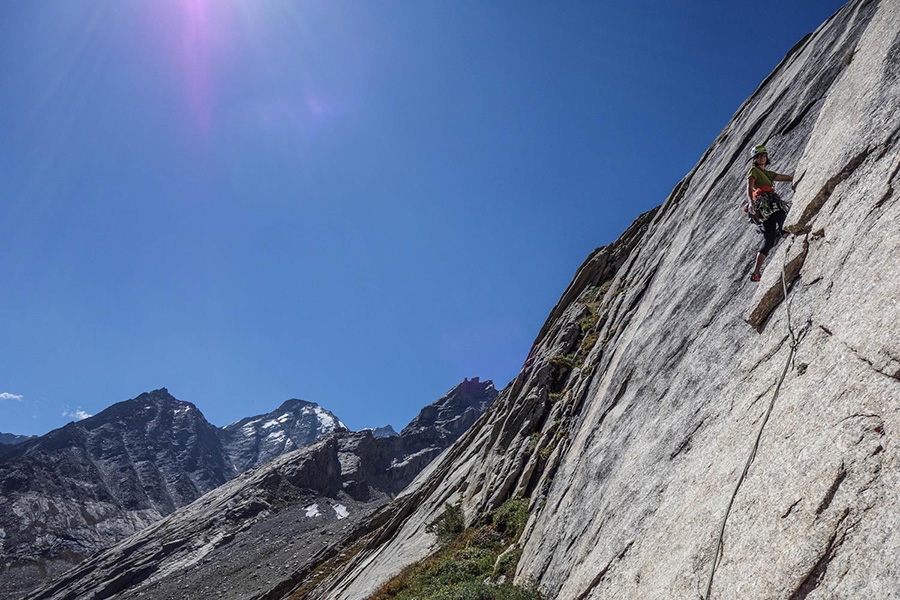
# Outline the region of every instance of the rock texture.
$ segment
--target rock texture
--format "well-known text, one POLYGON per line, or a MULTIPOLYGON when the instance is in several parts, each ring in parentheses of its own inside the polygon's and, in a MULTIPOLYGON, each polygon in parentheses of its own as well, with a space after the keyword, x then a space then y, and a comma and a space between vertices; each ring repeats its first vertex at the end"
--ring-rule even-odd
POLYGON ((291 399, 271 413, 248 418, 221 429, 211 425, 193 404, 175 399, 164 388, 112 406, 96 416, 69 424, 42 437, 10 446, 0 446, 0 598, 18 598, 29 589, 75 565, 85 557, 131 535, 193 501, 243 471, 300 446, 307 445, 345 426, 331 413, 312 403, 291 399))
POLYGON ((0 445, 16 445, 35 438, 36 436, 26 436, 7 433, 0 433, 0 445))
POLYGON ((363 519, 390 500, 416 473, 397 473, 393 465, 410 463, 409 454, 420 452, 426 439, 428 448, 446 449, 463 431, 458 426, 473 418, 472 410, 483 411, 497 395, 492 382, 465 381, 434 404, 423 409, 409 435, 374 437, 371 430, 353 433, 341 427, 324 440, 282 455, 245 473, 121 543, 90 558, 49 585, 29 595, 30 599, 119 599, 145 597, 174 600, 194 596, 238 599, 279 597, 304 582, 317 564, 340 555, 352 541, 375 526, 363 519))
POLYGON ((590 255, 542 328, 521 373, 480 420, 381 513, 383 522, 359 541, 355 554, 320 566, 324 578, 287 596, 293 598, 362 599, 407 565, 430 554, 434 539, 424 531, 446 502, 460 502, 470 523, 515 494, 531 499, 531 517, 523 535, 517 580, 531 580, 553 599, 694 599, 705 595, 717 546, 723 548, 711 583, 711 599, 900 598, 900 530, 893 526, 900 518, 900 236, 900 0, 854 0, 799 43, 738 111, 702 158, 659 208, 640 217, 618 241, 590 255), (760 284, 747 280, 760 239, 741 212, 749 147, 760 142, 772 149, 775 170, 796 174, 796 191, 782 190, 793 205, 787 222, 794 235, 772 252, 760 284), (743 469, 752 457, 747 475, 735 494, 721 541, 718 533, 743 469))
POLYGON ((236 474, 225 458, 215 429, 191 403, 178 401, 162 389, 114 405, 94 417, 69 424, 42 437, 4 449, 0 455, 0 540, 2 544, 1 597, 18 597, 42 578, 67 569, 88 555, 140 530, 223 483, 236 474))
POLYGON ((286 452, 311 444, 339 429, 347 429, 345 425, 333 414, 314 403, 293 399, 285 402, 276 410, 266 414, 247 418, 221 428, 219 435, 223 446, 235 471, 239 473, 264 463, 286 452))
POLYGON ((391 437, 399 435, 393 428, 390 424, 385 426, 372 429, 373 436, 378 437, 391 437))
POLYGON ((490 405, 498 394, 492 382, 482 382, 476 377, 471 380, 467 379, 432 404, 424 408, 402 431, 395 443, 393 453, 395 457, 390 467, 391 477, 395 480, 394 489, 398 492, 407 486, 420 471, 464 433, 490 405))

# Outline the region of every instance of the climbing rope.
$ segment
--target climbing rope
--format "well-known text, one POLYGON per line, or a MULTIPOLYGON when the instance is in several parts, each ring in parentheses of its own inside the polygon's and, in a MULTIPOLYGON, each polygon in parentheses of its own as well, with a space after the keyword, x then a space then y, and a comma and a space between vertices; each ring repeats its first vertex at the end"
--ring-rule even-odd
MULTIPOLYGON (((743 470, 731 496, 719 529, 714 555, 705 594, 700 596, 702 600, 711 600, 711 589, 715 573, 721 552, 726 524, 735 499, 756 456, 765 427, 774 407, 784 380, 794 360, 799 345, 811 326, 812 322, 810 318, 799 332, 795 332, 791 324, 790 304, 785 273, 786 265, 782 265, 781 279, 786 306, 787 328, 791 340, 790 351, 781 374, 778 380, 772 397, 764 416, 754 443, 743 470)), ((790 247, 789 245, 784 257, 786 262, 790 247)))

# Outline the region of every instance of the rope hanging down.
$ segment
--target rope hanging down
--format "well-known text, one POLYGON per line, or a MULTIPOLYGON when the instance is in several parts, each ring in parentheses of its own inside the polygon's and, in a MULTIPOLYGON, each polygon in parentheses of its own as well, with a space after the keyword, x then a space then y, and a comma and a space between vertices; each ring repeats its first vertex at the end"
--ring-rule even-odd
POLYGON ((786 306, 787 326, 791 340, 790 351, 781 374, 777 382, 774 393, 764 416, 754 443, 743 470, 731 496, 719 529, 714 555, 705 594, 701 596, 701 600, 711 600, 711 589, 715 573, 721 552, 726 524, 736 496, 747 475, 748 471, 756 456, 764 429, 776 403, 781 387, 789 369, 793 363, 799 345, 811 326, 812 322, 809 318, 801 330, 796 334, 791 324, 790 306, 784 265, 782 265, 781 279, 786 306))

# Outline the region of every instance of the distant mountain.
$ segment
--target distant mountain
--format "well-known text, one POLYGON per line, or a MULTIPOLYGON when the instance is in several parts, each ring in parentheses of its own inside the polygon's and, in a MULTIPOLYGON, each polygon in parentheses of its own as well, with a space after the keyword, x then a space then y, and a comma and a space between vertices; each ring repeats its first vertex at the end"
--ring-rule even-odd
POLYGON ((390 471, 394 480, 403 484, 397 491, 404 487, 429 463, 469 428, 497 397, 498 393, 491 381, 482 382, 476 377, 471 380, 467 379, 452 389, 443 397, 422 409, 418 415, 403 429, 398 438, 399 447, 395 452, 395 457, 390 467, 390 471))
POLYGON ((393 428, 390 424, 382 427, 378 427, 371 429, 373 437, 393 437, 399 435, 393 428))
POLYGON ((0 445, 14 445, 22 443, 32 439, 34 439, 38 436, 26 436, 7 433, 0 433, 0 445))
POLYGON ((41 437, 0 450, 0 537, 3 563, 9 568, 0 571, 0 597, 16 597, 16 591, 33 587, 33 582, 66 569, 92 553, 143 528, 227 481, 236 474, 220 443, 217 428, 210 424, 193 404, 175 399, 164 388, 115 404, 93 417, 68 424, 41 437))
MULTIPOLYGON (((414 457, 442 451, 464 432, 466 424, 498 396, 491 381, 466 380, 420 413, 400 435, 375 438, 373 430, 351 433, 335 419, 334 434, 320 441, 285 454, 243 474, 141 532, 82 563, 63 578, 34 592, 28 599, 96 598, 97 590, 115 590, 117 600, 136 598, 177 599, 194 596, 231 599, 256 598, 278 598, 310 576, 310 566, 343 551, 348 540, 361 533, 356 526, 402 489, 425 463, 414 457)), ((242 421, 230 426, 236 432, 257 420, 251 430, 272 431, 277 425, 264 426, 286 414, 297 415, 308 409, 327 420, 327 410, 317 414, 313 405, 288 403, 266 416, 242 421)))
POLYGON ((236 472, 241 472, 266 462, 286 452, 308 445, 337 430, 347 430, 346 426, 332 413, 313 403, 295 399, 291 399, 283 403, 278 409, 264 415, 246 418, 222 428, 219 436, 228 457, 236 472))
POLYGON ((52 576, 73 566, 85 557, 148 526, 246 470, 347 427, 330 412, 310 402, 289 399, 276 410, 220 428, 211 425, 193 404, 175 399, 164 388, 116 404, 94 416, 13 446, 0 446, 0 536, 2 564, 16 568, 0 569, 0 599, 14 598, 41 582, 45 574, 52 576))

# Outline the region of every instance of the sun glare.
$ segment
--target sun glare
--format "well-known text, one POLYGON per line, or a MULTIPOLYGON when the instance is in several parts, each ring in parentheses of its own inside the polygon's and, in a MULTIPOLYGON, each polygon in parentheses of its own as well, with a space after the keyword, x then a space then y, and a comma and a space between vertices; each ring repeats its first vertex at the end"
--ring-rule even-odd
POLYGON ((278 133, 306 137, 345 112, 348 94, 353 94, 357 83, 359 70, 354 37, 346 34, 341 12, 327 3, 253 2, 238 0, 164 0, 145 5, 145 17, 154 23, 155 42, 166 56, 177 82, 182 109, 190 121, 190 128, 206 140, 225 127, 233 126, 266 135, 278 133))

